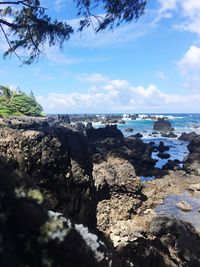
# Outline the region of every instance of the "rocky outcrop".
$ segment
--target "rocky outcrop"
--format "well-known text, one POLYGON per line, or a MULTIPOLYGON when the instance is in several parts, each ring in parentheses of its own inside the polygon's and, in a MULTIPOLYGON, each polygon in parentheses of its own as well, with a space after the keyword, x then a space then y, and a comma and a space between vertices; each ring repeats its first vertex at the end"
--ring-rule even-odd
POLYGON ((133 132, 135 130, 132 128, 126 128, 125 131, 128 132, 133 132))
POLYGON ((15 168, 29 175, 40 188, 44 196, 44 202, 47 208, 55 211, 59 211, 76 222, 85 224, 91 227, 95 227, 96 223, 96 204, 95 189, 92 177, 92 162, 89 153, 87 140, 83 134, 72 130, 67 127, 57 126, 52 126, 40 124, 40 127, 28 129, 13 129, 5 127, 0 129, 0 155, 5 158, 9 162, 13 162, 15 168))
POLYGON ((178 160, 168 160, 168 162, 161 168, 164 170, 180 170, 181 168, 180 164, 182 163, 178 160))
POLYGON ((168 133, 162 133, 161 135, 162 137, 173 138, 177 138, 178 136, 172 132, 168 133))
POLYGON ((190 142, 188 146, 189 153, 184 162, 184 168, 187 172, 197 174, 195 175, 200 175, 200 135, 194 137, 190 142))
POLYGON ((177 139, 190 142, 192 140, 196 137, 199 136, 194 132, 187 133, 183 132, 184 133, 181 133, 180 137, 177 139))
POLYGON ((1 175, 0 184, 0 211, 1 215, 0 224, 0 263, 1 267, 13 267, 28 266, 33 267, 44 266, 53 266, 88 267, 121 267, 120 261, 113 249, 108 246, 106 240, 89 231, 88 228, 80 224, 76 224, 64 217, 60 213, 56 213, 46 210, 42 203, 43 199, 42 195, 38 189, 34 187, 30 178, 22 174, 15 172, 7 165, 0 161, 0 171, 1 175))
POLYGON ((165 132, 169 132, 173 131, 173 128, 171 127, 171 123, 168 121, 164 119, 158 119, 158 120, 154 122, 154 124, 153 129, 157 131, 165 132))
POLYGON ((117 129, 117 126, 115 125, 107 125, 106 127, 102 128, 94 129, 96 128, 91 128, 86 131, 86 134, 90 142, 93 141, 105 140, 107 138, 114 138, 121 141, 123 139, 123 135, 121 131, 117 129))
POLYGON ((136 134, 131 137, 139 138, 142 138, 144 136, 140 133, 136 133, 136 134))
POLYGON ((146 198, 141 192, 143 187, 140 181, 139 177, 136 176, 135 169, 129 161, 119 158, 110 156, 104 161, 99 164, 94 164, 93 176, 95 181, 99 201, 98 205, 97 216, 98 228, 106 233, 112 225, 113 228, 115 224, 121 220, 127 220, 131 218, 135 213, 142 203, 146 198))
POLYGON ((133 137, 124 138, 120 130, 118 130, 116 126, 108 126, 104 128, 94 129, 86 132, 88 139, 93 161, 93 163, 98 164, 106 160, 108 156, 118 157, 127 160, 132 164, 135 169, 137 175, 143 175, 146 171, 151 172, 154 168, 156 161, 151 158, 152 148, 150 145, 146 144, 141 140, 137 138, 133 137))
POLYGON ((190 224, 177 219, 173 217, 163 216, 158 216, 152 213, 148 218, 145 214, 138 222, 129 220, 120 222, 111 229, 111 237, 122 261, 122 266, 127 267, 135 266, 136 267, 151 267, 149 266, 158 267, 189 267, 187 266, 195 267, 199 266, 200 262, 199 256, 200 250, 199 246, 200 242, 199 234, 195 230, 190 224))

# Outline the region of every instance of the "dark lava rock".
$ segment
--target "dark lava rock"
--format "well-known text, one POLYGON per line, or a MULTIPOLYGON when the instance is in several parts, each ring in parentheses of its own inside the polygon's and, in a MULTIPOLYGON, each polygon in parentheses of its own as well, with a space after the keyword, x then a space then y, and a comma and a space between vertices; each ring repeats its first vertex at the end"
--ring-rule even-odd
POLYGON ((200 175, 200 135, 194 137, 190 142, 188 146, 189 153, 184 162, 184 168, 187 172, 197 174, 195 175, 200 175))
POLYGON ((153 131, 152 134, 154 135, 158 135, 159 133, 155 131, 153 131))
POLYGON ((93 126, 92 122, 88 122, 85 127, 85 131, 86 130, 93 128, 93 126))
POLYGON ((136 133, 135 135, 132 135, 133 137, 138 138, 142 138, 144 136, 140 133, 136 133))
POLYGON ((182 163, 178 160, 168 160, 168 162, 161 168, 164 170, 179 170, 182 168, 178 165, 182 163))
POLYGON ((89 141, 96 140, 103 140, 107 138, 110 138, 123 139, 123 135, 121 131, 117 129, 117 126, 115 125, 108 125, 104 128, 99 128, 97 129, 91 128, 87 130, 86 129, 86 134, 89 140, 89 141))
POLYGON ((90 232, 87 227, 80 224, 75 224, 61 215, 60 213, 48 212, 42 204, 42 195, 38 189, 34 187, 31 179, 25 175, 15 172, 7 165, 0 161, 0 171, 1 175, 0 184, 0 212, 1 216, 0 223, 0 267, 15 267, 28 266, 33 267, 44 266, 58 266, 62 267, 66 266, 75 267, 111 267, 121 267, 120 262, 113 249, 106 245, 105 241, 95 234, 90 232))
POLYGON ((70 118, 68 114, 58 114, 57 116, 59 121, 62 123, 70 124, 70 118))
POLYGON ((163 141, 162 140, 159 144, 159 147, 158 145, 157 149, 160 153, 164 153, 164 152, 169 150, 171 148, 169 146, 165 146, 163 141))
POLYGON ((174 265, 177 266, 188 266, 195 267, 200 266, 200 240, 199 236, 191 224, 178 220, 173 217, 162 216, 158 216, 151 222, 150 227, 150 233, 160 239, 164 246, 169 250, 172 255, 176 255, 176 258, 174 258, 174 265))
POLYGON ((86 128, 85 125, 81 122, 76 122, 72 127, 74 128, 72 129, 79 132, 83 132, 86 128))
POLYGON ((86 138, 83 134, 66 127, 58 126, 47 126, 39 128, 41 130, 20 130, 5 128, 0 128, 0 156, 3 156, 8 162, 15 161, 15 168, 31 176, 33 180, 39 187, 44 195, 44 203, 48 209, 61 212, 68 217, 79 223, 83 223, 91 227, 95 227, 96 223, 96 204, 95 189, 92 174, 92 163, 88 148, 88 143, 86 138))
POLYGON ((175 138, 178 136, 172 132, 169 133, 168 134, 166 133, 162 133, 161 136, 164 137, 171 138, 175 138))
POLYGON ((158 157, 162 159, 166 159, 170 158, 170 154, 166 153, 161 153, 161 152, 157 154, 158 157))
POLYGON ((125 121, 123 120, 119 120, 118 123, 121 124, 125 124, 125 121))
POLYGON ((165 132, 169 132, 173 131, 173 127, 172 129, 171 124, 169 121, 162 119, 158 119, 158 120, 154 122, 154 126, 153 129, 157 131, 165 132))
POLYGON ((190 142, 193 138, 197 137, 198 135, 194 132, 187 133, 183 132, 179 138, 177 139, 190 142))
POLYGON ((134 131, 133 128, 126 128, 125 131, 128 132, 133 132, 134 131))

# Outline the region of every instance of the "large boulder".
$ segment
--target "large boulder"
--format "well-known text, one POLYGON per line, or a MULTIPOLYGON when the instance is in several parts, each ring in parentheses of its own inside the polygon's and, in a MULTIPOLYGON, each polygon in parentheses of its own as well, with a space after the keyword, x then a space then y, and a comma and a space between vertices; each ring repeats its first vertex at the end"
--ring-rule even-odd
POLYGON ((107 125, 106 127, 102 128, 94 129, 96 128, 90 128, 86 130, 87 138, 88 136, 89 141, 103 140, 107 138, 115 138, 120 140, 123 139, 123 135, 121 131, 117 129, 117 126, 115 125, 107 125))
POLYGON ((0 128, 0 156, 2 156, 9 162, 14 162, 15 168, 29 175, 40 188, 44 196, 44 202, 47 208, 53 210, 60 211, 66 216, 73 219, 76 223, 83 223, 91 227, 95 227, 96 223, 96 204, 95 189, 92 176, 92 162, 89 153, 87 140, 84 135, 71 129, 66 127, 44 125, 46 126, 30 130, 20 129, 0 128))
POLYGON ((127 221, 120 224, 116 225, 111 236, 115 242, 117 250, 122 261, 122 265, 125 267, 129 267, 133 266, 138 267, 190 267, 196 267, 200 266, 200 240, 199 235, 192 226, 188 223, 178 220, 173 217, 163 216, 154 216, 148 223, 148 229, 143 229, 139 226, 143 224, 144 219, 142 217, 139 225, 137 226, 132 222, 127 221))
POLYGON ((181 133, 180 137, 177 139, 190 142, 191 140, 198 136, 197 133, 193 132, 188 133, 185 132, 181 133))
POLYGON ((43 198, 41 192, 33 185, 32 181, 28 176, 15 172, 6 164, 0 161, 0 171, 1 175, 0 184, 0 212, 1 216, 0 223, 0 267, 19 267, 24 266, 37 267, 58 266, 62 267, 66 266, 75 267, 121 267, 120 262, 113 249, 108 246, 106 240, 89 231, 88 228, 80 224, 75 224, 70 220, 62 216, 62 214, 49 211, 42 204, 43 198))
POLYGON ((89 143, 92 159, 95 164, 103 162, 108 156, 119 157, 129 161, 134 167, 136 171, 137 175, 145 175, 146 172, 151 172, 154 168, 156 161, 151 158, 152 147, 144 142, 138 138, 132 137, 124 138, 120 130, 118 130, 116 126, 108 126, 108 127, 96 129, 93 129, 86 131, 89 143))
POLYGON ((193 173, 200 176, 200 135, 199 135, 195 137, 190 141, 190 142, 188 146, 189 153, 184 162, 184 169, 188 172, 193 173))
POLYGON ((110 156, 99 164, 94 164, 93 176, 94 178, 98 196, 99 204, 98 202, 97 216, 98 228, 103 231, 109 231, 110 227, 114 225, 121 220, 127 220, 131 218, 136 212, 142 203, 146 198, 142 193, 143 186, 136 174, 133 165, 127 160, 116 157, 110 156))
POLYGON ((153 129, 157 131, 164 132, 170 132, 174 130, 172 127, 170 122, 164 119, 158 119, 158 120, 154 122, 154 124, 153 129))

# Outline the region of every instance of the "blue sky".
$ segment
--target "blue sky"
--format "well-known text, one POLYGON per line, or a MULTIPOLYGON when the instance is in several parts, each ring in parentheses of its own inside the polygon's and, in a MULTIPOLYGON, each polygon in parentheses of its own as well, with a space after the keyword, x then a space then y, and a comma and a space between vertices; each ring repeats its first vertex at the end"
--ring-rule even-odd
MULTIPOLYGON (((92 28, 87 29, 82 34, 75 32, 70 41, 65 44, 63 52, 56 47, 50 48, 46 47, 46 57, 42 57, 39 62, 28 66, 20 66, 20 62, 14 56, 5 60, 1 57, 0 62, 0 76, 1 84, 11 86, 12 88, 19 87, 27 93, 32 90, 46 113, 145 113, 199 112, 200 96, 200 0, 149 0, 145 14, 139 19, 137 23, 125 24, 114 30, 95 34, 92 28)), ((61 20, 68 20, 76 29, 77 23, 73 1, 69 0, 42 0, 42 5, 48 7, 48 12, 54 17, 61 20)), ((2 39, 0 46, 1 54, 7 45, 2 39)))

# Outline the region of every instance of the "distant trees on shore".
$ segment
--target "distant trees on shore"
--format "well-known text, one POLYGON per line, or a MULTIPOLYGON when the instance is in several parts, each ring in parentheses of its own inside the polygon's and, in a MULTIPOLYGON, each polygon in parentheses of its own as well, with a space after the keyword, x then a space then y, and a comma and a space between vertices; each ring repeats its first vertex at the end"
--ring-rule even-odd
POLYGON ((32 91, 30 95, 28 95, 24 92, 20 90, 13 90, 6 86, 0 86, 0 116, 8 116, 13 115, 18 116, 22 115, 33 116, 42 116, 42 113, 43 109, 39 103, 36 100, 32 91))

